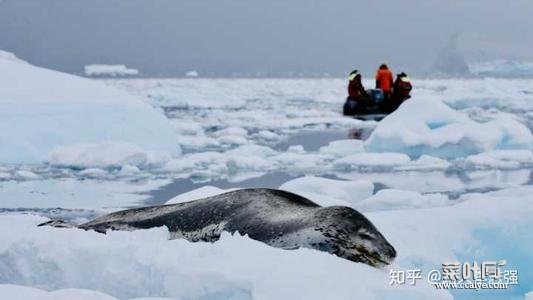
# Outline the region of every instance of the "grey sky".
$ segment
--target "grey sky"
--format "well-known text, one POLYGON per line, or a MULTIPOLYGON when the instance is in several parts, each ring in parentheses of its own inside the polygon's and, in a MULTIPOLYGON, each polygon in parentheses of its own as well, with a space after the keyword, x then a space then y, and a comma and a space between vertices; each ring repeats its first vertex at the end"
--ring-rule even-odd
POLYGON ((419 72, 427 69, 453 33, 464 32, 463 44, 468 59, 490 59, 494 58, 533 59, 533 35, 528 32, 533 25, 533 1, 451 0, 362 1, 350 0, 87 0, 0 0, 0 49, 15 52, 18 56, 35 64, 70 72, 81 72, 84 65, 94 63, 122 63, 139 69, 146 75, 173 75, 194 69, 206 74, 226 75, 237 72, 268 72, 275 75, 289 72, 327 72, 338 76, 356 67, 370 73, 382 61, 388 62, 397 71, 419 72))

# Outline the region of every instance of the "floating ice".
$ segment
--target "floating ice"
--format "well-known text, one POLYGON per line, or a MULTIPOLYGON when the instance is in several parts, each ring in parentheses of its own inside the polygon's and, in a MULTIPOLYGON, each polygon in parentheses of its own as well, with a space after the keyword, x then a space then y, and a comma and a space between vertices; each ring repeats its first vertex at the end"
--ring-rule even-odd
POLYGON ((341 170, 350 170, 373 167, 377 169, 389 169, 396 166, 406 165, 410 163, 411 159, 407 155, 400 153, 391 153, 384 152, 382 153, 358 153, 346 156, 342 158, 338 159, 333 162, 335 168, 341 170))
POLYGON ((353 206, 360 201, 369 197, 373 194, 374 186, 370 181, 350 181, 336 180, 311 176, 307 176, 288 181, 279 187, 280 189, 299 194, 309 199, 322 206, 340 205, 347 206, 353 206))
POLYGON ((113 65, 95 64, 90 65, 85 65, 84 70, 86 76, 110 76, 114 77, 119 76, 127 76, 138 75, 139 71, 136 69, 128 68, 124 65, 113 65))
POLYGON ((379 191, 373 196, 357 203, 354 207, 362 211, 369 211, 388 210, 401 209, 422 208, 450 205, 454 203, 449 200, 447 196, 440 194, 430 194, 422 195, 418 192, 393 189, 384 189, 379 191))
POLYGON ((531 150, 533 138, 529 129, 520 123, 510 118, 502 118, 484 123, 475 122, 459 112, 453 110, 440 101, 425 99, 409 99, 398 110, 381 121, 365 144, 365 150, 372 152, 398 152, 405 153, 412 157, 418 157, 424 154, 445 158, 463 157, 469 155, 491 150, 504 149, 510 149, 531 150))
POLYGON ((469 156, 464 160, 465 167, 468 169, 517 169, 523 166, 531 166, 533 163, 533 152, 529 150, 496 150, 469 156))
POLYGON ((174 197, 165 203, 168 204, 173 204, 187 202, 203 198, 217 195, 234 190, 235 189, 229 189, 225 190, 212 186, 207 185, 200 188, 184 193, 174 197))
POLYGON ((25 170, 19 170, 15 172, 14 177, 18 179, 29 180, 41 179, 40 178, 40 176, 31 171, 25 170))
POLYGON ((363 145, 363 141, 359 140, 351 139, 347 139, 345 140, 339 140, 331 142, 326 146, 321 147, 319 151, 320 153, 329 154, 337 157, 341 157, 350 155, 355 153, 364 151, 363 145))
POLYGON ((69 146, 59 147, 52 150, 49 161, 51 165, 82 168, 91 167, 120 167, 126 165, 145 167, 162 165, 170 159, 169 155, 165 153, 161 153, 146 151, 139 147, 128 143, 120 142, 104 142, 93 144, 78 144, 69 146))
POLYGON ((187 77, 191 77, 193 78, 195 77, 199 77, 199 72, 196 71, 196 70, 192 70, 185 73, 186 78, 187 77))

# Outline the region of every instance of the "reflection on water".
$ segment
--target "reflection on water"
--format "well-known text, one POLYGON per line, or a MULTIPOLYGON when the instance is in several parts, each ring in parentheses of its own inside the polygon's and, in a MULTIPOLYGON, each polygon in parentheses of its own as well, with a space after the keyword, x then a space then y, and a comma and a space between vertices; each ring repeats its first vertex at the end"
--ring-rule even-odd
POLYGON ((273 149, 280 151, 285 151, 291 146, 295 146, 299 145, 303 146, 304 150, 309 151, 317 151, 321 147, 326 145, 333 141, 339 140, 346 139, 350 138, 350 133, 343 130, 334 130, 330 131, 302 131, 293 135, 287 140, 283 142, 276 145, 273 149))
POLYGON ((102 212, 98 212, 94 210, 86 209, 75 209, 53 208, 0 208, 0 214, 23 214, 36 215, 44 217, 51 219, 58 219, 67 221, 71 221, 75 223, 81 223, 95 218, 103 214, 102 212))
POLYGON ((222 189, 239 188, 251 188, 255 187, 272 188, 276 188, 287 181, 295 178, 299 176, 292 176, 288 174, 280 172, 274 172, 276 173, 271 173, 255 178, 248 179, 240 182, 232 182, 225 180, 215 180, 207 182, 195 182, 190 179, 178 179, 167 185, 155 190, 149 192, 150 198, 143 204, 148 205, 158 205, 163 204, 177 195, 208 185, 214 186, 222 189))
POLYGON ((361 127, 359 128, 353 128, 349 130, 305 130, 292 135, 289 139, 279 144, 275 145, 274 149, 280 151, 286 151, 291 146, 301 145, 307 151, 316 151, 320 149, 320 147, 328 145, 331 142, 344 139, 351 139, 366 140, 370 135, 374 129, 373 127, 361 127))

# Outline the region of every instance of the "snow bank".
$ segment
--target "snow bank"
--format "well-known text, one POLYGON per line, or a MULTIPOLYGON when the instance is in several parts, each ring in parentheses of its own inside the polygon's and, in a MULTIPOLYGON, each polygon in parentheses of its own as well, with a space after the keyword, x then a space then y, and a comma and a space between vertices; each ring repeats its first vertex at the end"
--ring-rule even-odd
POLYGON ((530 228, 533 224, 531 217, 533 210, 532 200, 533 186, 507 189, 495 192, 466 194, 461 197, 457 205, 433 208, 375 212, 366 214, 395 247, 399 255, 395 262, 396 266, 416 265, 425 270, 438 269, 444 261, 480 261, 500 259, 507 259, 507 269, 517 269, 520 277, 520 285, 512 287, 504 291, 471 291, 465 294, 465 299, 486 299, 497 294, 503 299, 520 299, 530 290, 533 283, 532 262, 530 254, 533 238, 530 228))
POLYGON ((167 297, 189 299, 352 299, 355 295, 362 299, 381 299, 389 297, 411 299, 451 299, 450 295, 421 283, 416 286, 390 287, 388 271, 373 268, 363 264, 358 264, 321 252, 307 249, 285 250, 274 248, 248 238, 224 233, 217 243, 191 243, 184 240, 168 240, 169 233, 164 227, 132 232, 111 232, 106 235, 75 229, 61 229, 35 226, 46 219, 33 216, 14 215, 8 216, 0 216, 0 280, 5 283, 34 286, 50 290, 67 288, 90 289, 122 299, 138 297, 167 297))
POLYGON ((533 300, 533 291, 530 292, 525 295, 525 300, 533 300))
POLYGON ((109 76, 113 77, 120 76, 125 76, 138 75, 139 71, 136 69, 127 68, 125 65, 115 65, 95 64, 90 65, 85 65, 84 70, 86 76, 109 76))
MULTIPOLYGON (((93 144, 118 142, 131 144, 144 150, 161 152, 176 156, 181 152, 172 125, 163 115, 138 99, 123 92, 99 82, 33 66, 16 59, 11 55, 4 52, 0 57, 0 143, 2 147, 0 154, 0 163, 40 163, 48 161, 53 150, 59 147, 67 147, 79 144, 93 144)), ((54 160, 59 158, 54 154, 54 160)), ((93 149, 97 151, 104 149, 93 149)))
MULTIPOLYGON (((106 235, 75 229, 61 229, 35 226, 46 219, 27 215, 1 215, 0 220, 0 280, 4 283, 35 286, 49 290, 72 288, 95 290, 119 298, 146 297, 172 297, 190 299, 223 298, 258 299, 353 299, 354 295, 362 299, 452 299, 449 293, 427 285, 426 280, 419 281, 416 286, 389 286, 388 269, 382 270, 355 263, 325 253, 307 249, 285 250, 274 248, 245 237, 223 234, 220 241, 213 243, 190 243, 184 240, 168 240, 168 230, 161 228, 128 232, 111 232, 106 235)), ((530 204, 533 187, 520 187, 491 193, 463 195, 457 205, 420 209, 405 209, 374 212, 365 214, 397 249, 398 257, 390 269, 401 270, 420 268, 426 276, 430 269, 438 269, 444 261, 476 261, 506 259, 509 269, 518 269, 521 284, 504 291, 492 291, 505 298, 522 297, 530 291, 532 263, 529 257, 533 208, 530 204)), ((484 298, 484 291, 469 291, 466 298, 484 298)))
POLYGON ((322 206, 340 205, 347 206, 354 206, 354 204, 372 195, 374 190, 374 185, 368 181, 344 181, 310 176, 306 176, 289 181, 280 186, 280 189, 299 194, 309 199, 322 206))
POLYGON ((446 158, 463 157, 469 155, 491 150, 504 149, 514 149, 531 150, 533 138, 529 129, 514 119, 503 117, 483 123, 476 122, 461 113, 455 111, 440 101, 427 99, 412 99, 407 101, 395 112, 380 122, 364 146, 367 151, 374 152, 398 152, 405 153, 412 157, 418 157, 424 154, 446 158))

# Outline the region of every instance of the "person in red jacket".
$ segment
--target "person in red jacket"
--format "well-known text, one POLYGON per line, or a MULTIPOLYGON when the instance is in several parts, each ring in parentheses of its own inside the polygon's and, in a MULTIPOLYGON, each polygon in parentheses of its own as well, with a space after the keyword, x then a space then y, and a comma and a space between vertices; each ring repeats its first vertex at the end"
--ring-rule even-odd
POLYGON ((402 72, 403 73, 398 74, 394 83, 392 96, 386 107, 387 112, 390 113, 396 110, 403 102, 411 97, 410 94, 412 87, 410 80, 406 73, 402 72))
POLYGON ((393 94, 392 96, 393 100, 399 104, 403 103, 403 102, 411 97, 410 94, 412 87, 410 80, 406 73, 402 72, 403 73, 397 74, 396 80, 394 83, 393 90, 393 94))
POLYGON ((368 96, 363 86, 361 74, 356 70, 355 70, 350 73, 348 80, 349 78, 348 89, 348 98, 352 100, 360 100, 363 98, 368 96))
POLYGON ((348 96, 345 103, 344 108, 344 115, 352 115, 364 113, 368 104, 369 96, 366 91, 362 83, 362 78, 360 73, 356 69, 349 74, 348 92, 348 96))
POLYGON ((393 74, 386 64, 382 64, 379 68, 376 73, 376 89, 381 89, 383 92, 385 97, 385 101, 389 100, 390 96, 392 92, 393 84, 393 74))

